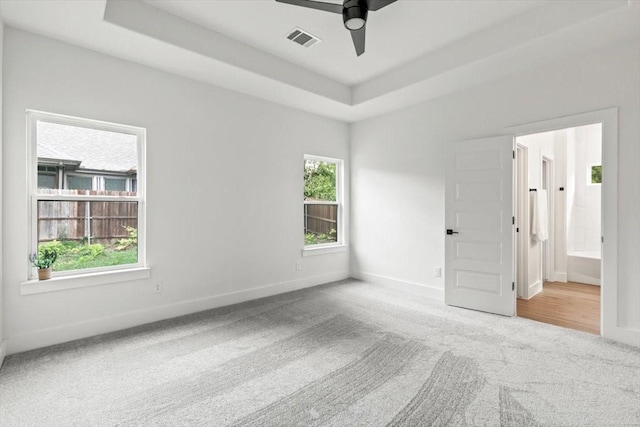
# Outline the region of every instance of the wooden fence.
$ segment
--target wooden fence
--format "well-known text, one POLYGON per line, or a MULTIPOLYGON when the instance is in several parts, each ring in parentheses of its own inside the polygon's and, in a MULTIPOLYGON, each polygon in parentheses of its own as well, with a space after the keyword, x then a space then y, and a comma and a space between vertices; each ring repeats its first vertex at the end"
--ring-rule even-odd
MULTIPOLYGON (((119 238, 128 237, 128 233, 125 227, 137 228, 138 206, 137 201, 50 201, 39 200, 38 205, 38 242, 44 242, 55 240, 64 240, 85 241, 89 243, 110 243, 119 238)), ((99 192, 100 195, 131 195, 131 193, 111 192, 99 192)))
POLYGON ((337 220, 337 215, 338 207, 335 205, 305 204, 304 207, 304 215, 305 233, 324 234, 329 234, 333 230, 337 231, 338 227, 337 220))

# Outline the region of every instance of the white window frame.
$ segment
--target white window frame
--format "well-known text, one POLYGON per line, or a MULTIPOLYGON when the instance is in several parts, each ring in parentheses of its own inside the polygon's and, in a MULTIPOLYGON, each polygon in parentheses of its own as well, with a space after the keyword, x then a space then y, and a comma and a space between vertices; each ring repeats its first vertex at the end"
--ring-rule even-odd
POLYGON ((29 253, 37 252, 38 242, 38 201, 54 200, 59 201, 112 201, 138 202, 138 263, 58 272, 53 273, 52 279, 42 282, 37 282, 37 269, 29 263, 28 280, 22 284, 21 294, 39 293, 40 290, 35 290, 34 285, 39 285, 43 292, 103 284, 150 277, 150 271, 146 264, 146 139, 146 129, 137 127, 32 110, 27 110, 28 187, 29 201, 29 253), (135 196, 68 195, 60 195, 38 194, 37 189, 37 125, 38 121, 134 135, 137 140, 137 174, 138 190, 135 196), (117 274, 122 271, 128 274, 117 274))
POLYGON ((304 222, 303 225, 303 256, 317 255, 336 252, 341 252, 346 250, 346 230, 344 214, 345 210, 344 203, 344 161, 340 159, 314 155, 304 154, 303 164, 308 160, 336 164, 336 202, 326 201, 309 201, 303 200, 303 207, 306 205, 324 205, 331 204, 337 206, 337 241, 335 242, 310 245, 304 245, 304 222))

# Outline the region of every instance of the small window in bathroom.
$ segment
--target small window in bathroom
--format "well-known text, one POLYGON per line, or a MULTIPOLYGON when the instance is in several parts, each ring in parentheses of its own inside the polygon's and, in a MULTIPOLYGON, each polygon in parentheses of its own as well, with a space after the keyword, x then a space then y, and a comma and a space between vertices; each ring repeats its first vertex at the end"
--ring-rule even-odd
POLYGON ((591 167, 591 184, 601 184, 602 182, 602 166, 600 165, 594 165, 592 166, 591 167))

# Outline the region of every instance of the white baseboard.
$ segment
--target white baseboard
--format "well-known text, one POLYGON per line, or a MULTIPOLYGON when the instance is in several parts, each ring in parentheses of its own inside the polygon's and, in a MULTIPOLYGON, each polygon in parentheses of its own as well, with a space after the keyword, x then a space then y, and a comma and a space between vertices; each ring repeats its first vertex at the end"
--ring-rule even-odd
POLYGON ((6 341, 1 341, 0 344, 0 368, 1 368, 5 358, 7 354, 7 348, 6 341))
POLYGON ((528 285, 527 300, 530 299, 542 291, 543 287, 543 284, 541 280, 540 280, 528 285))
POLYGON ((567 272, 556 272, 558 271, 554 272, 554 282, 559 282, 566 283, 567 281, 567 272))
POLYGON ((401 286, 411 286, 423 292, 425 296, 439 301, 444 302, 444 290, 436 287, 415 282, 400 280, 376 274, 364 272, 353 272, 351 277, 364 281, 385 286, 392 286, 396 287, 401 286))
POLYGON ((616 326, 612 328, 607 328, 605 325, 602 332, 602 337, 608 339, 635 347, 640 348, 640 330, 636 329, 628 329, 616 326))
POLYGON ((323 275, 285 282, 257 287, 230 293, 185 301, 169 305, 124 313, 36 331, 7 338, 3 343, 3 349, 6 349, 6 354, 12 354, 79 339, 124 329, 158 321, 211 309, 257 299, 332 282, 346 279, 350 276, 348 271, 341 271, 323 275))
POLYGON ((596 278, 586 275, 575 272, 569 272, 568 275, 568 279, 569 281, 581 283, 593 285, 600 286, 600 279, 596 278))

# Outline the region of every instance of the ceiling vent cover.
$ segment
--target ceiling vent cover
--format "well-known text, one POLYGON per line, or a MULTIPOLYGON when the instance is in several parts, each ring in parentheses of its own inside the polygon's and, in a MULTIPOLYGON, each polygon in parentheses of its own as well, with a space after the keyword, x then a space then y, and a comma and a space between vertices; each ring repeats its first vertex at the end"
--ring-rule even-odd
POLYGON ((296 28, 290 32, 286 37, 287 38, 298 44, 308 48, 313 46, 321 41, 318 37, 316 37, 309 33, 299 28, 296 28))

